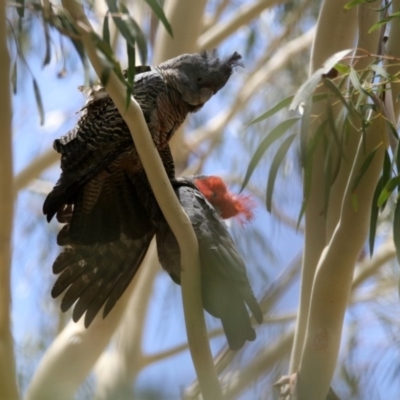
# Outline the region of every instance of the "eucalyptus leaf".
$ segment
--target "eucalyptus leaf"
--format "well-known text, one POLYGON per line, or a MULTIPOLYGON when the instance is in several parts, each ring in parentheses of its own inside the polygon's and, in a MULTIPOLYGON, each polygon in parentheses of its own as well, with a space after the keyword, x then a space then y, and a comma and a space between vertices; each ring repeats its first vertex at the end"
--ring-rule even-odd
POLYGON ((315 71, 301 86, 295 95, 290 107, 291 111, 297 109, 301 103, 309 99, 312 95, 315 89, 320 82, 324 75, 328 74, 343 57, 347 56, 350 52, 354 51, 351 49, 347 49, 336 53, 327 60, 322 67, 315 71))
POLYGON ((42 100, 40 92, 39 87, 34 77, 33 80, 33 85, 35 98, 39 114, 40 120, 40 125, 43 125, 44 123, 44 112, 42 100))
POLYGON ((295 118, 291 118, 284 121, 273 129, 260 144, 258 148, 252 158, 248 166, 244 180, 241 187, 241 191, 245 188, 254 170, 258 164, 266 150, 289 129, 301 118, 296 117, 295 118))
POLYGON ((172 28, 169 22, 166 17, 163 9, 160 5, 157 0, 145 0, 146 2, 150 7, 158 18, 162 23, 167 31, 171 37, 173 37, 173 33, 172 28))
POLYGON ((294 133, 285 139, 276 153, 273 159, 270 170, 267 184, 266 197, 266 206, 268 211, 271 212, 272 208, 272 198, 274 186, 278 170, 292 143, 296 136, 294 133))

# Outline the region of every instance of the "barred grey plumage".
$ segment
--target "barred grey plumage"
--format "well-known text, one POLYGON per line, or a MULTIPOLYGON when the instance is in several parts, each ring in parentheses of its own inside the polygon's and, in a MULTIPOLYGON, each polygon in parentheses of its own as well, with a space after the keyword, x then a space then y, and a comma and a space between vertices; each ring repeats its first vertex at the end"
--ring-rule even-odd
MULTIPOLYGON (((52 191, 45 200, 43 210, 49 222, 57 212, 61 221, 70 213, 71 221, 60 233, 58 240, 59 244, 73 243, 88 244, 118 240, 121 232, 132 238, 140 237, 147 222, 141 220, 140 203, 131 182, 134 176, 142 167, 128 128, 113 102, 103 90, 94 90, 75 129, 53 143, 55 150, 61 154, 61 177, 52 191)), ((226 59, 221 60, 214 54, 204 52, 200 54, 185 54, 165 62, 156 67, 149 68, 135 76, 134 96, 141 108, 156 146, 160 151, 167 147, 168 141, 190 112, 197 111, 218 91, 224 86, 236 66, 240 65, 241 56, 236 52, 226 59)))
MULTIPOLYGON (((73 318, 76 322, 85 313, 85 326, 89 326, 95 316, 104 305, 103 317, 107 315, 133 278, 145 255, 151 240, 157 231, 166 228, 166 223, 150 188, 126 124, 104 89, 100 86, 89 90, 89 99, 75 129, 53 143, 55 150, 61 154, 61 177, 45 201, 43 208, 49 222, 56 213, 59 222, 65 223, 57 238, 58 244, 67 246, 53 264, 53 272, 59 276, 52 290, 52 296, 56 297, 66 290, 61 306, 64 312, 75 303, 73 318)), ((224 86, 236 66, 240 65, 241 56, 236 53, 222 61, 213 54, 186 54, 163 63, 156 67, 143 67, 135 77, 134 96, 142 110, 155 144, 159 151, 169 178, 178 186, 183 184, 176 181, 173 161, 168 144, 170 138, 189 113, 197 111, 219 90, 224 86)), ((244 321, 244 327, 238 335, 231 334, 233 346, 237 348, 254 337, 244 302, 239 299, 241 307, 239 321, 244 321)), ((246 300, 256 317, 260 319, 249 288, 251 296, 246 292, 246 300)), ((206 302, 204 307, 212 314, 221 317, 215 309, 206 302)), ((239 277, 248 286, 247 276, 240 273, 239 277)), ((177 282, 175 264, 171 273, 177 282)), ((233 270, 233 278, 239 275, 233 270)))

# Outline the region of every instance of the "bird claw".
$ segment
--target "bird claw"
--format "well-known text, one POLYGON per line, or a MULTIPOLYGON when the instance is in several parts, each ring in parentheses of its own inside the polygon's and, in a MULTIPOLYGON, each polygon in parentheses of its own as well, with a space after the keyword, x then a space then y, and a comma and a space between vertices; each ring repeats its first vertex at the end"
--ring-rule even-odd
POLYGON ((297 396, 296 391, 297 373, 292 373, 294 374, 282 376, 278 381, 273 384, 273 386, 279 390, 279 400, 296 400, 297 396))
MULTIPOLYGON (((297 372, 290 375, 286 375, 281 377, 277 382, 272 385, 279 390, 279 400, 297 400, 297 388, 298 374, 297 372)), ((335 392, 331 386, 327 395, 325 399, 328 400, 340 400, 339 396, 335 392)))

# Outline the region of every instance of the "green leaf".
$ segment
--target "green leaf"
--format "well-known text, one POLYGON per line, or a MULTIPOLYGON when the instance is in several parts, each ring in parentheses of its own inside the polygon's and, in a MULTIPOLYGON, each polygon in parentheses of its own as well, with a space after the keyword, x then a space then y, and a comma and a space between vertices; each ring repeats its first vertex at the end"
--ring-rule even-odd
POLYGON ((398 141, 397 145, 395 157, 395 161, 397 170, 397 174, 399 174, 400 176, 400 144, 398 141))
POLYGON ((389 197, 396 188, 399 187, 400 183, 400 176, 397 176, 392 178, 388 181, 383 189, 380 194, 378 200, 378 207, 381 207, 387 201, 389 197))
POLYGON ((129 12, 125 4, 121 2, 120 5, 121 11, 129 17, 127 21, 129 24, 129 28, 132 32, 136 43, 137 43, 140 58, 142 64, 147 64, 147 45, 145 36, 143 32, 140 27, 135 20, 130 17, 129 12))
POLYGON ((399 262, 400 260, 400 201, 397 201, 394 214, 393 229, 393 238, 396 250, 397 258, 399 262))
POLYGON ((372 257, 374 250, 377 223, 379 212, 379 208, 377 204, 379 196, 380 193, 384 185, 383 182, 383 177, 381 176, 379 180, 374 193, 373 200, 371 206, 370 222, 369 233, 369 242, 370 256, 372 257))
POLYGON ((25 17, 24 16, 25 6, 25 0, 16 0, 17 6, 16 8, 18 16, 21 18, 25 17))
POLYGON ((296 136, 295 134, 292 134, 286 138, 276 153, 274 157, 272 162, 268 179, 266 195, 266 206, 268 211, 271 212, 272 206, 272 200, 273 190, 278 170, 281 164, 283 159, 287 153, 292 143, 296 136))
POLYGON ((334 54, 326 61, 322 67, 315 71, 299 89, 295 95, 289 109, 294 110, 298 108, 301 103, 309 99, 312 95, 315 89, 320 82, 324 75, 326 75, 340 60, 351 52, 352 52, 352 49, 347 49, 334 54))
POLYGON ((323 81, 324 85, 339 99, 349 112, 349 113, 353 115, 356 114, 361 117, 358 112, 354 109, 354 106, 345 99, 342 94, 338 87, 335 85, 333 81, 327 78, 324 78, 323 81))
POLYGON ((350 72, 349 76, 352 83, 355 88, 359 93, 363 93, 365 95, 369 97, 371 97, 371 93, 364 89, 361 84, 357 73, 354 68, 350 68, 350 72))
POLYGON ((160 5, 157 0, 145 0, 146 2, 150 7, 156 15, 158 18, 163 24, 165 28, 171 37, 173 38, 173 33, 172 28, 169 22, 166 17, 163 9, 160 5))
MULTIPOLYGON (((292 95, 282 100, 270 109, 254 119, 247 124, 246 123, 246 127, 250 126, 254 124, 262 121, 270 117, 290 105, 292 101, 294 96, 292 95)), ((316 94, 312 96, 312 100, 313 102, 317 102, 327 98, 327 96, 324 92, 320 94, 316 94)))
POLYGON ((42 100, 39 88, 37 83, 35 79, 33 77, 33 85, 35 98, 39 114, 40 120, 40 125, 43 125, 44 123, 44 112, 42 100))
POLYGON ((104 42, 107 43, 111 50, 110 30, 109 27, 109 13, 107 12, 104 18, 103 25, 103 31, 102 33, 104 42))
POLYGON ((378 199, 381 192, 389 180, 391 176, 391 161, 387 151, 385 151, 385 156, 383 166, 383 172, 377 184, 374 194, 371 206, 370 228, 369 231, 369 240, 370 256, 373 255, 375 240, 377 224, 379 213, 378 199))
POLYGON ((49 30, 49 26, 47 22, 48 21, 43 20, 44 27, 45 41, 45 56, 43 62, 43 67, 49 64, 51 60, 51 47, 49 30))
POLYGON ((345 75, 349 73, 350 69, 349 70, 349 65, 341 63, 337 63, 335 66, 335 68, 340 74, 345 75))
POLYGON ((399 18, 400 16, 400 12, 396 12, 392 14, 383 19, 376 23, 369 29, 368 33, 371 33, 392 20, 392 19, 399 18))
POLYGON ((147 56, 147 46, 145 38, 143 33, 139 26, 129 15, 129 11, 125 5, 120 1, 118 9, 116 0, 106 0, 108 8, 111 14, 115 24, 117 28, 128 43, 133 47, 134 47, 137 42, 140 57, 143 64, 146 64, 147 56), (120 16, 122 11, 123 16, 120 16))
POLYGON ((312 105, 311 101, 307 100, 304 104, 303 114, 301 119, 300 130, 300 149, 301 165, 304 167, 306 163, 307 151, 308 144, 310 139, 310 124, 312 105))
POLYGON ((350 9, 360 4, 367 3, 367 2, 371 2, 371 0, 352 0, 343 7, 346 9, 350 9))
POLYGON ((11 79, 13 90, 13 92, 14 96, 17 92, 17 60, 15 60, 13 64, 12 71, 11 79))
POLYGON ((136 64, 135 57, 135 48, 131 47, 127 42, 128 69, 127 72, 127 80, 128 82, 126 96, 126 107, 127 109, 129 105, 131 100, 131 97, 133 93, 134 77, 136 73, 136 69, 135 64, 136 64))
POLYGON ((269 147, 289 129, 296 122, 301 118, 296 117, 295 118, 291 118, 284 121, 273 129, 261 143, 252 158, 248 166, 245 177, 240 190, 241 191, 245 188, 254 170, 258 164, 263 155, 269 147))
POLYGON ((378 75, 382 76, 384 79, 389 80, 391 79, 391 77, 385 69, 379 65, 375 64, 372 64, 370 67, 370 69, 374 71, 378 75))
POLYGON ((294 96, 290 96, 286 98, 285 98, 275 105, 270 109, 254 119, 247 124, 246 127, 250 126, 254 124, 262 121, 270 117, 275 114, 279 111, 289 106, 292 101, 294 96))
POLYGON ((354 180, 352 188, 353 193, 363 177, 371 163, 376 153, 376 152, 381 145, 381 144, 374 149, 370 152, 364 161, 357 175, 354 180))

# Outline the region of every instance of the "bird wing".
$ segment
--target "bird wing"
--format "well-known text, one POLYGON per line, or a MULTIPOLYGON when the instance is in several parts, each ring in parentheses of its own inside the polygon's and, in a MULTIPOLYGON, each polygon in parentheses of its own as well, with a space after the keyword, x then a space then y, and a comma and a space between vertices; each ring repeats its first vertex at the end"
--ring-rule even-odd
MULTIPOLYGON (((89 244, 118 240, 121 232, 134 240, 151 229, 151 223, 145 218, 145 213, 132 182, 133 177, 142 169, 141 163, 133 144, 129 130, 110 98, 106 95, 94 96, 85 107, 84 112, 75 129, 65 136, 55 141, 54 147, 61 155, 61 177, 44 202, 43 210, 49 222, 56 213, 59 221, 63 222, 66 208, 71 215, 70 222, 61 231, 58 236, 58 244, 63 245, 72 243, 89 244)), ((145 115, 150 122, 151 108, 156 106, 157 97, 166 87, 157 72, 150 71, 136 76, 135 95, 145 115)))
POLYGON ((54 299, 67 290, 61 302, 61 311, 66 311, 75 303, 73 314, 73 321, 78 321, 85 312, 85 327, 89 326, 101 308, 104 306, 103 319, 107 316, 127 287, 133 278, 141 264, 155 232, 151 231, 139 239, 133 240, 123 235, 117 241, 89 246, 77 245, 67 246, 62 253, 58 256, 53 265, 53 273, 60 274, 52 289, 51 294, 54 299))
MULTIPOLYGON (((124 169, 132 174, 142 167, 133 144, 129 129, 108 94, 92 98, 83 109, 83 114, 78 122, 77 126, 66 135, 54 142, 54 149, 61 154, 61 165, 62 173, 56 185, 44 202, 43 211, 49 222, 63 205, 75 203, 79 191, 92 180, 95 181, 84 190, 85 206, 87 210, 94 205, 102 188, 102 183, 117 169, 124 169)), ((151 110, 155 108, 158 95, 165 90, 165 85, 160 75, 154 71, 139 74, 135 76, 135 96, 141 107, 147 122, 151 119, 151 110)))

